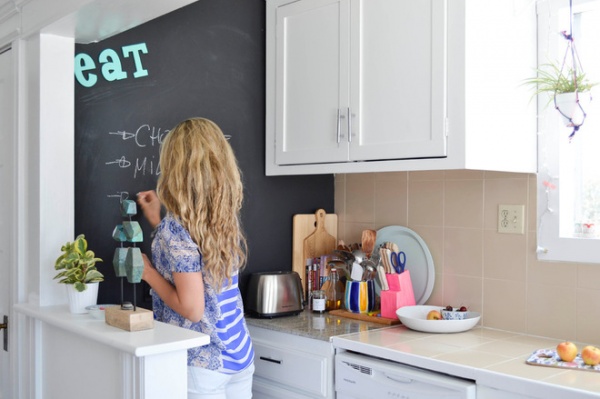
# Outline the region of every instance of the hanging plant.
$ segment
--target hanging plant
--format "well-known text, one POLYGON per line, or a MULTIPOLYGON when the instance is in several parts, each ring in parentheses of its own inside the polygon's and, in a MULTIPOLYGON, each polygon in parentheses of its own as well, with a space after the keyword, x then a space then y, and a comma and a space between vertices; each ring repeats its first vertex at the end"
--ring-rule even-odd
POLYGON ((557 64, 551 63, 543 65, 536 69, 537 74, 536 76, 525 80, 525 84, 530 85, 534 87, 534 95, 539 95, 544 93, 548 94, 550 99, 559 94, 580 92, 578 93, 588 92, 599 83, 594 82, 590 82, 585 73, 581 72, 577 73, 570 67, 566 72, 562 71, 557 64))
POLYGON ((583 106, 588 104, 592 98, 590 90, 597 84, 589 81, 584 72, 576 50, 572 30, 573 15, 572 0, 569 0, 570 32, 562 31, 562 36, 567 42, 565 53, 560 67, 556 64, 545 64, 538 68, 536 77, 526 80, 525 83, 535 85, 536 89, 535 94, 546 92, 552 94, 555 108, 566 120, 566 126, 574 128, 569 136, 570 140, 583 124, 587 116, 583 106))

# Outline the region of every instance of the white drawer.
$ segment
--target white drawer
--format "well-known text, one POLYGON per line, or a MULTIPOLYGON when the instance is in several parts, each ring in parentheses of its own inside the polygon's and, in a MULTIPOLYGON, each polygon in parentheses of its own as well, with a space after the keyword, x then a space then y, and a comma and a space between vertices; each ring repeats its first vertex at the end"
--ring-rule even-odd
POLYGON ((255 375, 275 382, 304 391, 312 395, 323 397, 327 397, 327 357, 280 347, 268 344, 258 340, 254 340, 255 360, 255 375))

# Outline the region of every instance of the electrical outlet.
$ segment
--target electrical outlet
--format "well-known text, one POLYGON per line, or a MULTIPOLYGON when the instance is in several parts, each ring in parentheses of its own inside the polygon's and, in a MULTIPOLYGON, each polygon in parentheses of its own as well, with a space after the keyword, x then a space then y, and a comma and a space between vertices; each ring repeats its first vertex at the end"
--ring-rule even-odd
POLYGON ((498 233, 520 234, 524 234, 524 205, 499 205, 498 212, 498 233))

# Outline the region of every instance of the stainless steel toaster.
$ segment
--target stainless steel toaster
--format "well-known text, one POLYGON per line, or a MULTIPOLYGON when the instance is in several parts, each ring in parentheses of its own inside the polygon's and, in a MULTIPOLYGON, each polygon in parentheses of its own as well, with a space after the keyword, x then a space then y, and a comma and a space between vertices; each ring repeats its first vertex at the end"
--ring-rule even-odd
POLYGON ((271 272, 251 273, 247 287, 247 292, 244 305, 247 312, 252 315, 268 318, 297 314, 303 310, 303 293, 301 280, 297 272, 289 271, 280 271, 278 272, 271 272))

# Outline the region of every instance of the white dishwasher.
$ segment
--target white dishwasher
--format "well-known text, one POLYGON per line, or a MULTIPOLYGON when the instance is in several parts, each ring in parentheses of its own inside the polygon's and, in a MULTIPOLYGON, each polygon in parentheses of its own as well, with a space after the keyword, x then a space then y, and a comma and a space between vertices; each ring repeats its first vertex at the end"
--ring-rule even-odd
POLYGON ((386 398, 401 399, 476 399, 476 386, 475 382, 445 375, 381 359, 349 352, 343 352, 335 355, 335 390, 337 399, 382 399, 386 398))

